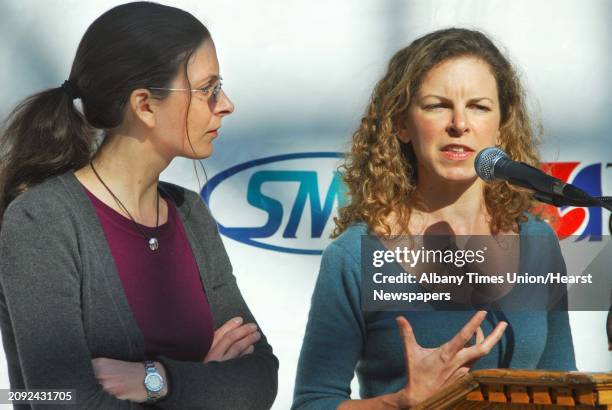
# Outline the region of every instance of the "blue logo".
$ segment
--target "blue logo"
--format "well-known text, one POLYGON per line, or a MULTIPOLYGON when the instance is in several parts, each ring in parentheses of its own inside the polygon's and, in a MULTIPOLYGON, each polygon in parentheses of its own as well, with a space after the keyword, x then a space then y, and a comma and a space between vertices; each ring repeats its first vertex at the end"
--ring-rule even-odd
POLYGON ((216 175, 203 187, 201 195, 215 216, 221 234, 246 244, 269 250, 298 254, 320 255, 330 232, 325 235, 335 205, 344 206, 346 202, 345 190, 341 180, 341 175, 337 170, 338 161, 344 155, 334 152, 309 152, 273 156, 246 162, 230 168, 216 175), (229 219, 241 219, 246 226, 225 226, 220 220, 229 219), (225 191, 219 196, 233 202, 230 207, 227 203, 213 201, 213 192, 225 191), (246 198, 247 205, 240 203, 246 198), (253 226, 260 219, 262 223, 253 226), (241 197, 246 191, 246 197, 241 197), (227 181, 231 183, 221 185, 227 181))

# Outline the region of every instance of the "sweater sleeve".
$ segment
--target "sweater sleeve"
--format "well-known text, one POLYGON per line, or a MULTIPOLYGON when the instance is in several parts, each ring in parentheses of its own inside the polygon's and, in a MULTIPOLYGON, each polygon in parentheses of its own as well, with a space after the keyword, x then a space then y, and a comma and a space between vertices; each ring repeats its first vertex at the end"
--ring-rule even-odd
MULTIPOLYGON (((254 346, 254 352, 250 354, 226 361, 205 363, 180 361, 161 356, 157 358, 165 367, 169 380, 169 394, 155 405, 159 408, 168 409, 203 408, 208 409, 270 409, 277 394, 278 380, 278 361, 260 326, 258 325, 262 337, 254 346)), ((215 280, 213 292, 217 303, 212 308, 216 327, 220 326, 232 318, 238 316, 242 317, 245 323, 256 322, 237 285, 236 279, 231 270, 219 269, 222 278, 215 280)), ((195 206, 199 207, 204 220, 203 224, 204 228, 199 234, 205 237, 199 239, 207 242, 216 258, 223 258, 229 266, 229 261, 215 223, 206 207, 195 193, 195 206)))
POLYGON ((325 251, 322 258, 319 275, 312 298, 309 316, 298 365, 292 409, 334 409, 343 401, 350 399, 350 384, 353 377, 356 364, 361 356, 365 338, 365 325, 361 311, 360 288, 360 263, 346 250, 336 243, 332 243, 325 251))
MULTIPOLYGON (((202 363, 180 361, 161 356, 157 358, 165 367, 169 378, 170 393, 164 399, 156 403, 157 407, 165 409, 201 408, 212 409, 270 409, 277 393, 278 361, 273 354, 270 346, 262 332, 262 338, 257 342, 253 353, 226 361, 202 363)), ((220 321, 226 321, 236 316, 242 316, 246 322, 256 322, 243 299, 234 280, 223 285, 223 289, 217 289, 222 293, 222 297, 232 301, 232 306, 223 312, 220 321)))
MULTIPOLYGON (((10 371, 12 389, 76 389, 77 409, 138 409, 144 406, 124 400, 120 400, 105 391, 96 379, 83 326, 80 293, 81 284, 80 265, 76 236, 67 217, 41 201, 21 202, 18 197, 5 212, 0 232, 0 307, 2 335, 10 371)), ((66 405, 32 404, 33 409, 65 409, 66 405)))

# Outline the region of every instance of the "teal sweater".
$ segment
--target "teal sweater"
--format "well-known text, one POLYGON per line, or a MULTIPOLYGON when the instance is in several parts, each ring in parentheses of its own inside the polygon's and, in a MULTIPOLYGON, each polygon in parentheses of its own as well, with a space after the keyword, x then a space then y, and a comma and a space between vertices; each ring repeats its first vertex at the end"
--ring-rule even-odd
MULTIPOLYGON (((361 236, 368 233, 367 226, 361 223, 352 225, 325 250, 311 304, 311 308, 297 371, 293 409, 335 409, 341 402, 350 398, 350 382, 356 372, 360 385, 360 397, 367 398, 398 391, 407 384, 402 343, 394 318, 399 312, 363 312, 360 291, 361 272, 360 259, 361 236)), ((496 368, 501 367, 531 369, 575 370, 575 359, 567 311, 490 312, 482 326, 486 336, 500 320, 510 323, 502 339, 489 354, 478 361, 472 369, 496 368)), ((411 323, 418 341, 423 347, 436 347, 451 339, 473 315, 474 311, 436 311, 418 312, 402 312, 411 323)), ((537 267, 554 264, 565 273, 565 268, 557 240, 530 243, 529 238, 556 235, 546 223, 530 217, 529 221, 521 225, 521 267, 537 267)))

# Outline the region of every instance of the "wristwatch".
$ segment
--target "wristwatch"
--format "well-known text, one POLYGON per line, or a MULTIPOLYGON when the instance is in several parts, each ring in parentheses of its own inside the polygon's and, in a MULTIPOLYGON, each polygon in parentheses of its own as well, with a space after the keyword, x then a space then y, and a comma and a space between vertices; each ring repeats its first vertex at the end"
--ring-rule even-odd
POLYGON ((144 385, 147 392, 147 403, 151 403, 157 401, 161 396, 161 391, 164 386, 164 380, 160 373, 157 370, 155 366, 153 361, 144 361, 145 368, 145 372, 144 385))

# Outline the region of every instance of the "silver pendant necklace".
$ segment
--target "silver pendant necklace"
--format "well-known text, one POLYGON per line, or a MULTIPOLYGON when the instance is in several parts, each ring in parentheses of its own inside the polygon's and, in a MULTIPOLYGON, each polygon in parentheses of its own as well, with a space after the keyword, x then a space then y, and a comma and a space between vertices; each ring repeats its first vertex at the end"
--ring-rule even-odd
MULTIPOLYGON (((92 161, 88 164, 90 165, 94 173, 98 179, 107 190, 117 203, 127 214, 139 232, 148 242, 148 246, 151 251, 156 251, 159 247, 159 240, 155 237, 148 238, 142 230, 138 224, 123 204, 115 195, 105 183, 99 175, 96 170, 94 166, 92 161)), ((157 190, 156 216, 156 231, 159 226, 159 208, 160 196, 157 190)))

